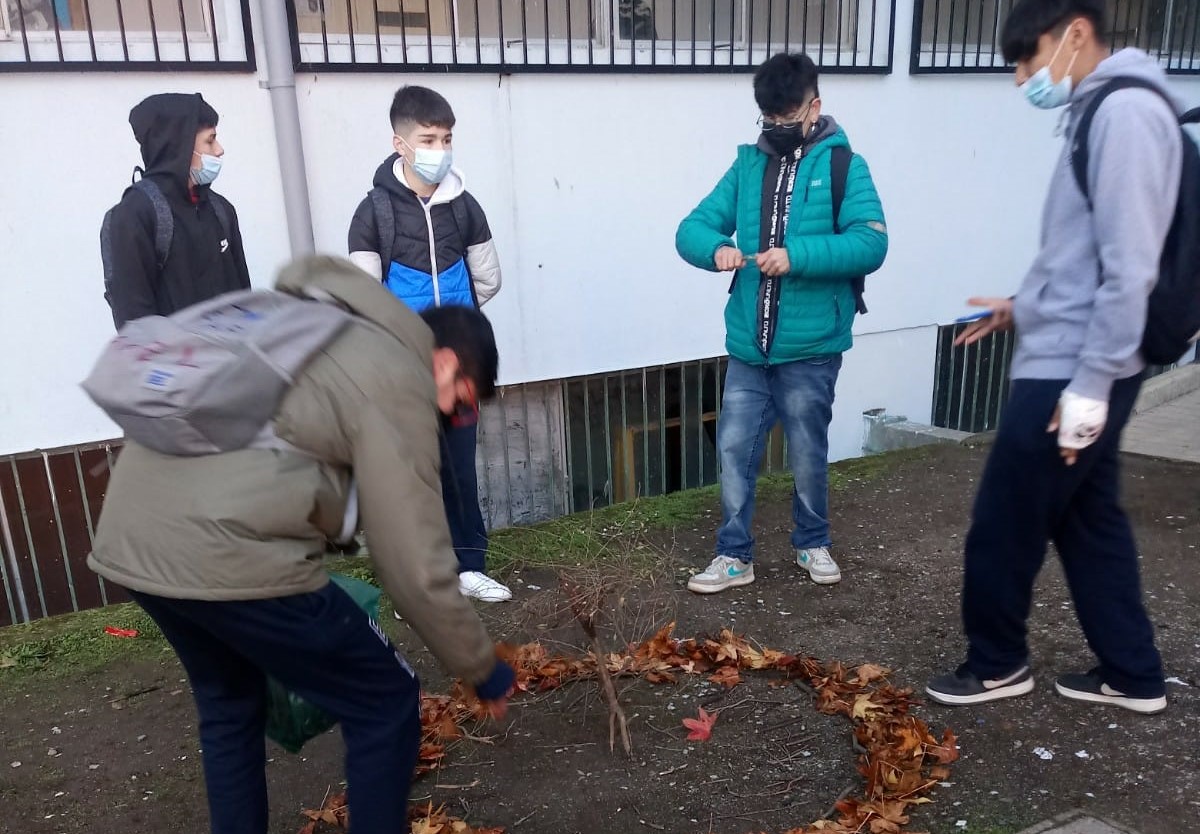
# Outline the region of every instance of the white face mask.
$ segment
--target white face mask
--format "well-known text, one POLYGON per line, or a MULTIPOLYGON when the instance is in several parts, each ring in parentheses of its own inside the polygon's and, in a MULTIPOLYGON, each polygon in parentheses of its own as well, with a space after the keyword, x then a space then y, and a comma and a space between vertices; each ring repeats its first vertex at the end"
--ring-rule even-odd
POLYGON ((1073 87, 1070 71, 1078 54, 1078 49, 1072 57, 1061 80, 1057 83, 1052 80, 1050 69, 1061 51, 1068 33, 1064 32, 1054 53, 1047 65, 1038 70, 1019 88, 1030 103, 1041 109, 1054 109, 1065 105, 1069 102, 1073 87))
POLYGON ((432 185, 439 184, 448 174, 453 163, 453 155, 451 150, 447 149, 436 150, 425 148, 414 148, 404 140, 400 139, 411 150, 412 157, 407 159, 409 165, 419 178, 426 183, 432 185))

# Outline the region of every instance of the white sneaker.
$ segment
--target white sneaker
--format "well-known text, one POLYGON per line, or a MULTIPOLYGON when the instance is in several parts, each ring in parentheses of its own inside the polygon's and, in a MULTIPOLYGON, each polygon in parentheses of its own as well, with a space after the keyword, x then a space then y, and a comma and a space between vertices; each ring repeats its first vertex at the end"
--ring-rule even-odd
POLYGON ((468 571, 459 574, 460 590, 463 596, 485 602, 503 602, 511 600, 512 596, 511 589, 492 579, 482 572, 468 571))
POLYGON ((818 547, 799 550, 796 551, 796 561, 798 566, 808 572, 813 581, 819 584, 834 584, 840 581, 841 575, 839 567, 831 556, 827 547, 818 547))
POLYGON ((703 594, 716 593, 732 587, 744 586, 754 582, 753 565, 734 557, 718 555, 703 572, 696 574, 689 579, 687 587, 690 591, 703 594))

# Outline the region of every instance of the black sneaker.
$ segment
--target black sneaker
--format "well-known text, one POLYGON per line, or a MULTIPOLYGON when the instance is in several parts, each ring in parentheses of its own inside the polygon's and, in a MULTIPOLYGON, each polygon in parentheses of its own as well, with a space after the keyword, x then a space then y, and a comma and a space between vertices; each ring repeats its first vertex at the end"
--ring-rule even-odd
POLYGON ((926 688, 926 693, 936 702, 946 705, 965 705, 978 704, 1026 694, 1032 691, 1034 683, 1030 668, 1025 665, 1012 674, 998 679, 980 680, 974 675, 967 671, 964 664, 956 672, 941 675, 932 679, 926 688))
POLYGON ((1140 697, 1128 696, 1112 688, 1104 682, 1097 668, 1085 674, 1074 674, 1062 675, 1056 679, 1055 688, 1058 694, 1070 699, 1084 702, 1115 705, 1142 714, 1155 714, 1164 711, 1167 705, 1166 695, 1155 697, 1140 697))

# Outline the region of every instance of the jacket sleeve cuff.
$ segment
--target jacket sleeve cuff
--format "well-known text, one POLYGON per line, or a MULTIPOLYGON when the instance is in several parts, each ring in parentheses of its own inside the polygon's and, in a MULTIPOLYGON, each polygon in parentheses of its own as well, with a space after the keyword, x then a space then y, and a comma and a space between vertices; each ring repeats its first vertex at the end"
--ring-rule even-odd
POLYGON ((475 690, 478 697, 482 700, 494 700, 502 697, 508 693, 515 681, 515 672, 508 664, 502 661, 498 661, 486 680, 476 685, 475 690))
POLYGON ((1068 385, 1066 390, 1083 397, 1104 402, 1109 402, 1111 391, 1114 380, 1110 375, 1085 365, 1081 365, 1068 385))

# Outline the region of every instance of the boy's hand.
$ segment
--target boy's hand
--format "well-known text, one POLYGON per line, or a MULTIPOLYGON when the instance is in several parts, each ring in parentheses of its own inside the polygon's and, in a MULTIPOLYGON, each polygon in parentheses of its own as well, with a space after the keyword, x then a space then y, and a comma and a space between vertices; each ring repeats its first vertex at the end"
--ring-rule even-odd
POLYGON ((745 256, 737 249, 730 246, 723 246, 717 250, 714 257, 716 269, 721 272, 732 271, 742 268, 745 264, 745 256))
POLYGON ((788 274, 791 270, 790 260, 785 249, 777 247, 756 255, 756 262, 762 274, 772 277, 788 274))
POLYGON ((494 720, 500 721, 506 716, 508 705, 508 701, 515 692, 515 687, 509 689, 505 695, 498 699, 483 701, 482 702, 490 717, 494 720))
POLYGON ((1107 420, 1108 406, 1107 402, 1084 397, 1064 390, 1047 430, 1050 434, 1057 432, 1060 453, 1067 465, 1072 465, 1076 462, 1079 452, 1091 445, 1101 436, 1107 420))
POLYGON ((1010 298, 971 297, 967 302, 969 306, 982 307, 991 310, 991 315, 968 325, 954 341, 954 346, 972 345, 991 333, 1011 330, 1013 326, 1013 302, 1010 298))

